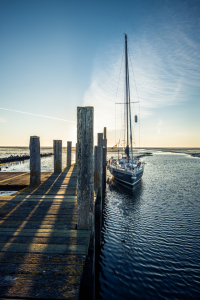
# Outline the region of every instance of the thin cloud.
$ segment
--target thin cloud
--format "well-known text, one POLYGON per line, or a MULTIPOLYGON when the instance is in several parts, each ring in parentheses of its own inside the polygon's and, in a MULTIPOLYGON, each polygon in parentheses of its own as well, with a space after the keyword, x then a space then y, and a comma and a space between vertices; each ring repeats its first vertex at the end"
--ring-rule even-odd
MULTIPOLYGON (((199 40, 192 35, 186 30, 190 25, 191 20, 186 18, 181 20, 175 15, 168 15, 168 19, 172 20, 171 24, 165 20, 160 24, 160 28, 151 32, 145 32, 140 36, 129 36, 129 65, 131 92, 131 97, 132 101, 138 101, 137 92, 138 92, 140 103, 140 111, 143 118, 152 114, 154 108, 179 105, 190 100, 193 95, 197 96, 199 92, 200 73, 198 67, 200 63, 199 40), (137 91, 134 85, 134 76, 137 86, 137 91)), ((95 123, 99 125, 106 126, 112 130, 121 128, 123 121, 123 105, 115 105, 116 102, 123 102, 124 92, 123 67, 121 73, 120 83, 118 87, 119 74, 121 66, 121 61, 123 50, 123 44, 119 46, 117 43, 113 43, 113 49, 99 53, 99 57, 95 61, 91 84, 84 96, 84 105, 94 105, 95 123)), ((134 104, 134 113, 138 114, 139 110, 139 105, 134 104)), ((196 35, 199 29, 195 28, 196 35)))
POLYGON ((4 118, 0 118, 0 123, 7 123, 8 121, 4 118))
POLYGON ((72 121, 64 119, 56 118, 54 117, 41 115, 27 112, 20 111, 4 108, 0 108, 2 110, 4 110, 14 112, 25 114, 31 115, 39 117, 48 118, 56 120, 68 122, 73 123, 77 123, 74 121, 72 121))

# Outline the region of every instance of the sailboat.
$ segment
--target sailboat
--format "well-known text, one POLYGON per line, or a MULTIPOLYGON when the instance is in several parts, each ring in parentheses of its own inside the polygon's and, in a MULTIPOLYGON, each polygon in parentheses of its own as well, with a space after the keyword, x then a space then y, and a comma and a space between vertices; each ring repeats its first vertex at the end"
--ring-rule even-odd
MULTIPOLYGON (((125 185, 131 187, 135 186, 141 179, 143 174, 144 169, 144 165, 140 161, 133 158, 132 135, 132 131, 131 108, 130 94, 129 77, 128 57, 127 44, 127 34, 125 34, 125 91, 124 106, 126 118, 125 120, 126 126, 126 140, 125 155, 120 158, 116 159, 111 157, 108 162, 108 168, 113 176, 115 181, 116 181, 120 184, 125 185)), ((135 116, 135 120, 137 123, 137 116, 135 116)))

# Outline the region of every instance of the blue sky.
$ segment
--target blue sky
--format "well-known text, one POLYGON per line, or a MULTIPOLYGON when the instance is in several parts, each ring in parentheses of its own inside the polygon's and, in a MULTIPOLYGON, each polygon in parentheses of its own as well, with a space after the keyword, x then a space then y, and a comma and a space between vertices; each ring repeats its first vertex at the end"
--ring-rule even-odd
POLYGON ((132 112, 140 115, 140 124, 134 125, 135 146, 164 147, 200 147, 200 120, 199 116, 200 104, 200 1, 196 0, 183 1, 135 1, 86 1, 0 0, 0 125, 1 131, 0 146, 28 146, 31 134, 40 136, 42 146, 53 145, 53 139, 62 139, 64 147, 67 141, 76 142, 76 106, 87 105, 94 105, 95 141, 97 132, 101 132, 105 125, 108 129, 108 145, 114 145, 121 137, 122 106, 114 103, 123 101, 123 63, 121 69, 124 47, 124 32, 128 33, 128 42, 131 94, 132 101, 140 100, 140 104, 134 104, 132 112))

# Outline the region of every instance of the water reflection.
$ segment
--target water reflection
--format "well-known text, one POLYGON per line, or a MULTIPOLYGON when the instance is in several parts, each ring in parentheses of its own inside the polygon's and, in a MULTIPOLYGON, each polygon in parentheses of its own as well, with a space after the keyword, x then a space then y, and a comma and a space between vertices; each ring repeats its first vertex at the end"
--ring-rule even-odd
POLYGON ((200 274, 199 270, 200 260, 200 236, 199 225, 200 203, 199 199, 200 191, 200 162, 188 156, 164 154, 146 158, 147 163, 143 177, 140 183, 131 191, 113 182, 108 184, 103 213, 102 244, 96 259, 97 264, 96 285, 97 292, 96 299, 181 299, 194 299, 199 297, 198 286, 200 282, 200 274), (193 170, 187 177, 188 170, 193 170))
POLYGON ((115 180, 110 177, 109 176, 109 180, 107 180, 107 190, 108 188, 111 192, 113 191, 118 192, 120 194, 132 196, 134 197, 134 199, 140 196, 142 192, 143 182, 142 180, 137 184, 133 187, 131 187, 117 183, 115 180))
POLYGON ((131 254, 132 248, 132 240, 130 244, 129 240, 132 233, 133 226, 131 225, 134 221, 134 216, 137 212, 140 205, 140 200, 143 189, 142 179, 134 188, 128 188, 119 184, 113 180, 108 181, 103 214, 103 225, 101 238, 102 238, 101 246, 96 252, 96 260, 97 264, 96 273, 96 299, 107 299, 113 296, 113 299, 133 299, 131 298, 126 298, 124 290, 122 287, 127 280, 131 280, 132 277, 127 268, 126 280, 122 285, 123 278, 121 278, 121 271, 128 263, 126 256, 133 255, 131 254), (115 290, 115 295, 110 294, 111 288, 115 290), (110 201, 112 201, 112 209, 110 206, 110 201), (119 280, 115 281, 117 277, 119 280), (119 298, 116 297, 117 294, 119 298))

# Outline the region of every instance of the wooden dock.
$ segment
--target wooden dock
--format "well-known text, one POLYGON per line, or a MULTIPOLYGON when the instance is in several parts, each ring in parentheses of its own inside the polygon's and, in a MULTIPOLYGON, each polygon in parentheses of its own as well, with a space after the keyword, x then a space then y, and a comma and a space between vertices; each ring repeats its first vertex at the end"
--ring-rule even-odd
POLYGON ((90 241, 90 230, 77 230, 77 166, 73 164, 70 168, 66 168, 60 174, 50 173, 41 173, 41 184, 34 188, 29 185, 30 177, 30 173, 0 173, 0 190, 12 188, 26 186, 24 189, 12 196, 0 196, 0 299, 29 299, 33 298, 54 299, 78 299, 81 279, 90 241))
MULTIPOLYGON (((30 182, 30 172, 0 172, 0 192, 1 190, 12 191, 16 191, 18 190, 26 187, 29 186, 30 182)), ((42 172, 41 175, 41 183, 44 183, 48 178, 54 174, 53 172, 42 172)))

